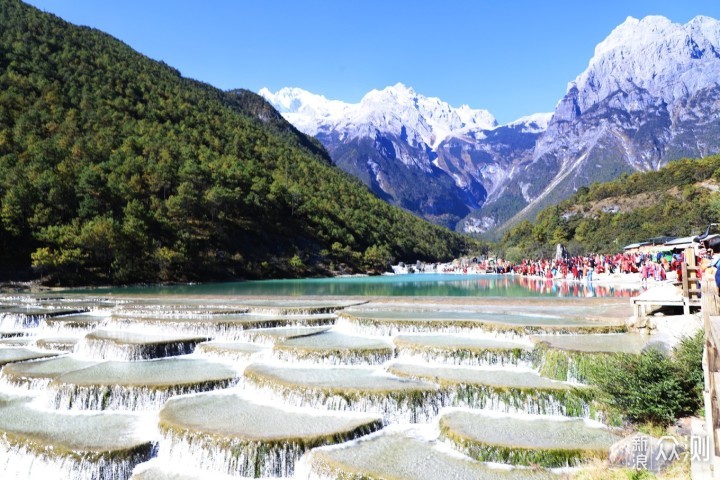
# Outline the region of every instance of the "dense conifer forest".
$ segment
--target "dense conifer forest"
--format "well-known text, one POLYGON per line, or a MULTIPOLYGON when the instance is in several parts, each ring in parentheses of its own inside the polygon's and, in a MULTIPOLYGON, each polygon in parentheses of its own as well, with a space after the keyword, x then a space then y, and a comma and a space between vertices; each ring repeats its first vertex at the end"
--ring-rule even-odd
POLYGON ((581 188, 570 198, 541 212, 533 223, 524 221, 505 233, 498 251, 511 260, 525 258, 552 257, 558 243, 567 244, 570 254, 621 252, 625 245, 649 239, 666 236, 687 236, 702 233, 710 223, 720 223, 720 156, 715 155, 700 160, 684 159, 672 162, 660 170, 623 175, 615 181, 595 184, 581 188))
POLYGON ((74 26, 15 0, 0 0, 0 274, 7 277, 31 270, 51 283, 76 284, 215 280, 327 274, 342 267, 354 272, 381 267, 391 261, 446 260, 462 253, 468 239, 432 225, 377 199, 358 181, 336 168, 318 142, 298 132, 260 97, 248 91, 225 92, 185 77, 168 65, 145 57, 121 42, 97 30, 74 26))

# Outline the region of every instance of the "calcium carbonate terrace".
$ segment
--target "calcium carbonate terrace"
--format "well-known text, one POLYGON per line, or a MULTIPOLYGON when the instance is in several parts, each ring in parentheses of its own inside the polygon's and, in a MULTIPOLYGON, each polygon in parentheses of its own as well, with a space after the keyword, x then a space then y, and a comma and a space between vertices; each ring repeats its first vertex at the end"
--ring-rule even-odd
POLYGON ((442 478, 449 478, 461 480, 542 480, 560 477, 547 471, 487 465, 459 455, 437 440, 435 436, 424 429, 417 427, 398 426, 398 428, 389 428, 354 442, 346 443, 342 445, 318 448, 311 451, 306 459, 307 468, 311 473, 310 478, 352 478, 375 479, 389 478, 400 480, 434 480, 442 478))
POLYGON ((462 333, 481 332, 510 339, 524 337, 531 334, 592 333, 605 333, 624 332, 626 327, 623 321, 592 316, 599 312, 594 311, 583 314, 582 309, 576 309, 577 313, 571 310, 570 314, 559 315, 527 307, 523 310, 507 309, 473 309, 465 308, 461 310, 445 307, 429 310, 405 308, 381 308, 368 306, 348 309, 340 313, 339 324, 352 331, 368 334, 383 335, 395 335, 399 333, 462 333))
POLYGON ((527 342, 513 341, 468 334, 444 334, 427 333, 423 334, 398 334, 392 339, 400 359, 427 361, 433 363, 479 366, 488 365, 530 365, 533 358, 532 345, 527 342))
POLYGON ((439 418, 439 424, 442 437, 448 440, 461 451, 478 460, 525 465, 541 465, 547 467, 563 467, 572 466, 597 459, 606 459, 611 445, 620 440, 621 436, 613 433, 601 424, 581 419, 549 416, 545 415, 506 415, 491 411, 483 411, 463 409, 451 409, 442 413, 439 418))
POLYGON ((280 327, 295 327, 332 325, 336 319, 336 315, 320 314, 296 315, 252 314, 248 313, 242 314, 220 314, 191 316, 150 316, 146 313, 142 316, 113 316, 108 319, 106 326, 116 329, 141 329, 146 333, 198 336, 216 339, 235 340, 241 340, 247 335, 246 331, 254 331, 260 329, 272 329, 280 327))
POLYGON ((160 412, 160 428, 165 436, 165 444, 169 445, 166 455, 190 466, 198 466, 212 470, 249 476, 292 476, 295 464, 303 453, 315 447, 352 440, 383 428, 380 416, 349 412, 331 412, 308 408, 289 408, 280 404, 274 405, 264 400, 254 400, 244 394, 229 391, 225 393, 214 392, 173 398, 166 403, 160 412))
POLYGON ((131 361, 104 361, 79 370, 74 370, 63 374, 53 379, 48 386, 49 391, 54 393, 53 402, 54 406, 59 409, 102 410, 151 410, 160 407, 168 398, 180 394, 224 388, 235 384, 238 376, 237 370, 227 364, 196 358, 171 357, 155 360, 131 361))
POLYGON ((312 335, 308 335, 285 339, 275 344, 274 351, 277 358, 291 362, 302 361, 314 363, 326 363, 339 365, 356 364, 381 364, 393 358, 394 354, 393 344, 384 338, 350 335, 334 331, 328 331, 312 335))
MULTIPOLYGON (((40 310, 69 312, 61 316, 38 317, 30 296, 20 306, 32 315, 12 318, 17 331, 0 343, 5 365, 0 372, 0 409, 15 418, 0 421, 0 451, 10 478, 45 478, 53 470, 78 479, 159 480, 163 479, 294 478, 298 480, 354 478, 436 478, 540 479, 557 477, 547 469, 529 469, 518 464, 532 458, 521 438, 535 438, 545 458, 567 458, 567 464, 579 464, 590 458, 603 458, 605 448, 589 449, 586 433, 611 432, 580 418, 594 417, 593 393, 581 385, 540 376, 557 350, 579 355, 607 344, 619 350, 639 348, 642 340, 624 333, 589 335, 583 333, 615 331, 622 321, 603 314, 603 306, 538 304, 502 305, 497 302, 479 302, 367 303, 363 300, 172 298, 164 299, 100 298, 75 300, 87 313, 69 313, 72 301, 43 298, 40 310), (569 430, 561 447, 536 432, 547 421, 547 432, 569 430), (499 439, 481 436, 486 422, 507 436, 499 439), (491 466, 477 460, 480 452, 501 462, 506 466, 491 466), (353 318, 371 318, 371 328, 353 318)), ((0 302, 13 316, 20 307, 0 302)))
POLYGON ((10 399, 6 396, 0 396, 0 469, 3 473, 3 478, 128 478, 135 466, 153 457, 158 438, 153 429, 146 427, 151 418, 132 412, 73 412, 38 407, 25 398, 10 399))
POLYGON ((192 353, 199 342, 208 341, 208 337, 172 334, 149 334, 138 331, 102 329, 97 329, 84 336, 76 351, 81 355, 92 358, 120 360, 140 360, 174 356, 192 353))

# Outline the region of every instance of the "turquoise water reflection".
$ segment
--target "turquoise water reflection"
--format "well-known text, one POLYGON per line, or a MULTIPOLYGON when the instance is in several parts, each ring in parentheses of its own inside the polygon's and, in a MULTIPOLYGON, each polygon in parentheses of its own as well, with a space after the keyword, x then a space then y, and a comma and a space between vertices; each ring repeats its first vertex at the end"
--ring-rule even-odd
POLYGON ((184 285, 105 288, 72 292, 79 293, 99 293, 169 295, 225 295, 292 296, 436 296, 462 297, 466 296, 481 297, 552 297, 631 297, 639 294, 639 289, 631 287, 591 286, 575 282, 560 281, 556 282, 511 275, 408 274, 368 277, 350 277, 290 280, 272 280, 184 285))

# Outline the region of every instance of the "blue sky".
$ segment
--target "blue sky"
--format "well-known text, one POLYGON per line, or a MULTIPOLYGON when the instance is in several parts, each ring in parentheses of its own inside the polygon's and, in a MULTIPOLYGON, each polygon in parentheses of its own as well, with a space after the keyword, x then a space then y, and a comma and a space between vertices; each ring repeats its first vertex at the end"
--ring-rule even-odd
POLYGON ((720 0, 605 0, 601 2, 537 0, 251 0, 29 0, 31 4, 71 22, 104 30, 150 58, 165 61, 183 74, 223 89, 244 88, 256 91, 265 86, 274 91, 285 86, 297 86, 333 99, 356 103, 367 91, 402 82, 424 95, 438 97, 457 107, 463 104, 488 109, 502 124, 535 112, 552 111, 571 80, 585 69, 596 45, 629 16, 663 15, 681 24, 700 14, 720 19, 720 0))

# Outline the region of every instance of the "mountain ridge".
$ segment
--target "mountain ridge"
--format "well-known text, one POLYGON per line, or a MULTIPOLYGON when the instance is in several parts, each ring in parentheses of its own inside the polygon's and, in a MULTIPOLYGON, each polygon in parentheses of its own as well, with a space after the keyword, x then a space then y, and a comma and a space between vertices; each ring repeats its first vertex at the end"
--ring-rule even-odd
MULTIPOLYGON (((720 21, 699 15, 685 24, 674 23, 664 17, 651 16, 641 19, 629 17, 596 46, 585 70, 568 83, 567 92, 551 114, 539 114, 501 125, 478 122, 458 128, 435 128, 433 137, 420 118, 390 128, 377 119, 397 108, 390 96, 365 123, 328 121, 323 117, 313 118, 315 135, 327 148, 337 165, 362 179, 376 195, 431 220, 436 213, 403 200, 404 187, 393 184, 411 174, 417 176, 423 171, 444 182, 445 187, 436 192, 438 197, 452 200, 453 210, 446 215, 446 225, 467 232, 480 233, 503 229, 535 214, 550 202, 562 200, 579 188, 595 181, 611 180, 622 173, 658 169, 670 160, 685 157, 702 157, 719 152, 720 113, 720 21), (351 157, 344 144, 359 138, 371 139, 368 144, 377 146, 371 166, 367 166, 369 145, 363 151, 365 156, 351 157)), ((313 109, 282 114, 293 123, 313 109)), ((422 179, 413 177, 416 188, 431 188, 422 179)), ((425 99, 400 83, 398 88, 425 99)), ((273 94, 263 90, 270 102, 273 94)))

